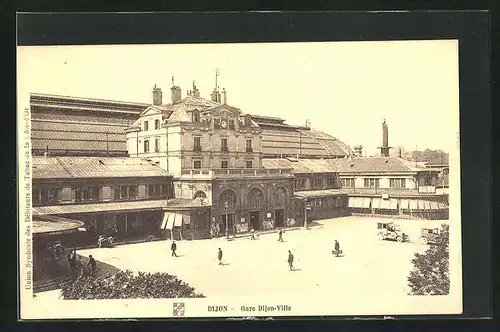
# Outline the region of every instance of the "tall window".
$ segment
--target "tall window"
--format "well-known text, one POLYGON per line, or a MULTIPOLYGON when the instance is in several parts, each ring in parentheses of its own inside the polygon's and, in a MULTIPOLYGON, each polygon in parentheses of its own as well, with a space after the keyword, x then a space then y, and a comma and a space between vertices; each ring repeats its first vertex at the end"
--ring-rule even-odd
POLYGON ((155 140, 155 152, 159 152, 160 150, 160 140, 161 139, 157 138, 155 140))
POLYGON ((85 202, 98 201, 99 199, 99 188, 97 187, 78 187, 80 188, 75 188, 75 198, 76 202, 85 202))
POLYGON ((312 178, 311 181, 311 187, 314 188, 319 188, 323 186, 323 183, 322 178, 312 178))
POLYGON ((253 161, 251 160, 246 160, 246 168, 252 168, 253 166, 253 161))
POLYGON ((155 119, 155 130, 161 129, 160 128, 160 121, 159 119, 155 119))
POLYGON ((201 137, 196 137, 195 135, 193 144, 193 150, 196 151, 201 151, 201 137))
POLYGON ((295 188, 298 189, 305 189, 306 181, 305 179, 296 179, 295 182, 295 188))
POLYGON ((228 150, 228 145, 227 138, 221 138, 221 151, 227 152, 228 150))
POLYGON ((58 189, 56 188, 42 188, 41 191, 41 203, 44 204, 56 204, 58 200, 58 189))
POLYGON ((166 184, 149 184, 148 187, 148 197, 164 197, 168 195, 167 186, 166 184))
POLYGON ((335 187, 335 177, 329 176, 326 179, 326 184, 328 188, 332 188, 335 187))
POLYGON ((229 120, 228 125, 228 126, 230 130, 234 130, 235 128, 235 124, 234 120, 229 120))
POLYGON ((341 179, 342 187, 347 188, 353 188, 354 186, 354 179, 352 178, 343 178, 345 179, 341 179))
POLYGON ((192 122, 200 122, 200 116, 199 112, 195 110, 195 111, 192 112, 192 122))
POLYGON ((252 152, 253 149, 252 144, 252 139, 246 139, 246 152, 252 152))
POLYGON ((221 163, 221 168, 225 169, 228 168, 228 160, 222 160, 221 163))
POLYGON ((115 200, 134 199, 136 198, 138 190, 138 186, 136 185, 126 185, 122 186, 115 186, 114 189, 114 198, 115 200))
POLYGON ((193 163, 193 168, 196 169, 200 169, 201 167, 201 160, 194 160, 193 163))
POLYGON ((144 140, 144 153, 148 153, 149 151, 149 140, 144 140))
POLYGON ((406 179, 402 178, 390 178, 390 187, 393 188, 406 188, 406 179))
POLYGON ((147 131, 148 131, 148 121, 144 121, 144 129, 142 130, 147 131))
POLYGON ((377 178, 365 178, 364 181, 364 187, 367 188, 376 188, 380 187, 379 180, 381 179, 377 178))

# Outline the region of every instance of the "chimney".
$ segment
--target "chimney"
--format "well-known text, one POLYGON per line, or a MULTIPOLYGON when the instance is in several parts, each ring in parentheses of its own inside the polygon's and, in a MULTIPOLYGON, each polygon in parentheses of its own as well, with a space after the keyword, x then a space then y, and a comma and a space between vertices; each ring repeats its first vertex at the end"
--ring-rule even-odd
POLYGON ((215 100, 219 103, 221 103, 221 94, 219 90, 219 87, 217 87, 217 92, 216 97, 217 95, 217 100, 215 100))
POLYGON ((383 127, 383 147, 388 147, 388 127, 386 122, 384 118, 384 121, 382 125, 383 127))
POLYGON ((200 97, 200 93, 195 84, 195 81, 193 81, 193 85, 192 96, 200 98, 198 97, 200 97))
POLYGON ((213 90, 210 96, 211 97, 211 101, 216 102, 217 102, 217 92, 214 88, 214 92, 213 90))
POLYGON ((227 93, 224 87, 222 92, 223 96, 223 104, 227 104, 227 93))
POLYGON ((180 87, 175 85, 174 82, 174 76, 172 76, 172 80, 171 95, 171 102, 172 104, 177 102, 181 100, 181 89, 180 87))
POLYGON ((158 105, 162 105, 162 93, 161 89, 156 86, 156 83, 152 91, 153 101, 153 105, 160 106, 158 105))
POLYGON ((381 147, 380 148, 381 156, 384 157, 389 157, 389 152, 390 148, 388 144, 388 127, 386 122, 384 118, 384 122, 382 123, 383 139, 383 143, 381 147))

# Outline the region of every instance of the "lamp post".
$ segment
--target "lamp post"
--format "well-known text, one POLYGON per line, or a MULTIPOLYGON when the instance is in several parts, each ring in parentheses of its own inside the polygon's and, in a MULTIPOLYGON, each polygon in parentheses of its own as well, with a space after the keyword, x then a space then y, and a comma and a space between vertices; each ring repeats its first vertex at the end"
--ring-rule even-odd
POLYGON ((305 197, 304 199, 304 228, 306 229, 308 228, 307 221, 307 212, 309 208, 307 203, 307 199, 305 197))
POLYGON ((225 212, 225 235, 227 239, 229 237, 229 233, 228 226, 229 228, 228 221, 228 213, 227 215, 228 209, 228 203, 226 200, 224 204, 225 212))

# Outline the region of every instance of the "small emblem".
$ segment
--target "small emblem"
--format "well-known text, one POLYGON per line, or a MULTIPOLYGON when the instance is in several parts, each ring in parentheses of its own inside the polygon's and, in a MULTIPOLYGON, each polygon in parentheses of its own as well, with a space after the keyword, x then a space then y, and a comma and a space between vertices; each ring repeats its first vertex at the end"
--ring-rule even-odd
POLYGON ((185 310, 185 303, 180 303, 178 302, 173 304, 173 315, 176 316, 184 316, 185 310))

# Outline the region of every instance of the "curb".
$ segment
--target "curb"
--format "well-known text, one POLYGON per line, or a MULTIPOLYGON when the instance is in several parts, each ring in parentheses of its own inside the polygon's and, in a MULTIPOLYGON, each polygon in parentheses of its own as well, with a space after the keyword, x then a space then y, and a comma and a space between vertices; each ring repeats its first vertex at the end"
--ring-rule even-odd
MULTIPOLYGON (((253 233, 257 236, 269 234, 278 233, 279 230, 275 229, 272 230, 259 232, 253 233)), ((237 235, 233 238, 230 238, 230 242, 232 240, 240 239, 249 238, 252 236, 249 233, 247 234, 237 235)), ((298 230, 303 229, 303 227, 294 227, 290 228, 283 228, 284 232, 298 230)))

